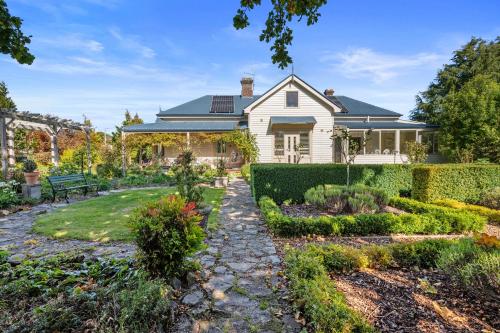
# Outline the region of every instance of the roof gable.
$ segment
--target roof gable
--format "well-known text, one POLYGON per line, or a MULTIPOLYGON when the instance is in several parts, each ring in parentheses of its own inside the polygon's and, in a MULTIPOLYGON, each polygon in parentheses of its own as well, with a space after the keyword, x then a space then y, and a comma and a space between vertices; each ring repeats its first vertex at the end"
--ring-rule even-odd
POLYGON ((293 74, 287 77, 281 81, 245 107, 244 109, 244 113, 248 113, 255 107, 273 95, 289 83, 292 82, 300 86, 314 96, 325 103, 326 105, 330 106, 332 111, 339 112, 340 110, 339 106, 329 99, 324 95, 308 84, 297 76, 293 74))

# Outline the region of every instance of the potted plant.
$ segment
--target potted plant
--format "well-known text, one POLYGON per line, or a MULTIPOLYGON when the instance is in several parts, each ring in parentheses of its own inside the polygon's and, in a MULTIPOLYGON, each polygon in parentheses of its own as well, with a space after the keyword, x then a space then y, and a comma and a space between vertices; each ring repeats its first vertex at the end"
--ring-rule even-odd
POLYGON ((39 184, 39 173, 37 170, 37 165, 35 161, 28 159, 23 163, 23 170, 25 179, 27 184, 30 185, 34 185, 39 184))
POLYGON ((226 187, 228 184, 228 179, 226 169, 226 161, 222 158, 221 158, 217 160, 216 169, 216 176, 214 182, 216 183, 214 184, 216 188, 226 187))

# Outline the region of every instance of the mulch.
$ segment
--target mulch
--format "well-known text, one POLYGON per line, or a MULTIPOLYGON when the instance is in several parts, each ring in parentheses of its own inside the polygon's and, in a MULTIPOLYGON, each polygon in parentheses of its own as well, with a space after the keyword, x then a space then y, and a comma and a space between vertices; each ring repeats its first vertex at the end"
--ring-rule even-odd
POLYGON ((431 270, 408 270, 404 269, 396 270, 392 269, 387 271, 366 270, 348 275, 332 276, 338 290, 344 294, 349 305, 360 312, 363 316, 382 332, 495 332, 500 329, 499 304, 499 295, 478 295, 455 284, 444 274, 431 270))
MULTIPOLYGON (((336 288, 344 294, 349 305, 358 311, 369 321, 382 332, 500 332, 500 295, 491 295, 477 294, 454 283, 448 276, 435 270, 401 269, 380 270, 368 270, 368 269, 348 275, 331 275, 332 279, 336 282, 336 288)), ((464 237, 462 235, 394 235, 390 236, 338 237, 313 236, 292 238, 272 237, 279 256, 283 258, 286 247, 301 248, 308 244, 338 244, 359 247, 371 244, 383 245, 398 242, 409 242, 434 238, 444 238, 448 239, 464 237)))

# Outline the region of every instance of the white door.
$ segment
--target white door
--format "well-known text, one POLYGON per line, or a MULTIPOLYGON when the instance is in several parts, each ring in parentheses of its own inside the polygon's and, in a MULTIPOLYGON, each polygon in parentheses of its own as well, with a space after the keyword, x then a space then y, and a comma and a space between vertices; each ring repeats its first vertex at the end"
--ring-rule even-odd
POLYGON ((298 134, 285 134, 284 136, 285 152, 284 150, 285 157, 285 161, 288 163, 297 163, 298 156, 298 152, 300 141, 300 135, 298 134))

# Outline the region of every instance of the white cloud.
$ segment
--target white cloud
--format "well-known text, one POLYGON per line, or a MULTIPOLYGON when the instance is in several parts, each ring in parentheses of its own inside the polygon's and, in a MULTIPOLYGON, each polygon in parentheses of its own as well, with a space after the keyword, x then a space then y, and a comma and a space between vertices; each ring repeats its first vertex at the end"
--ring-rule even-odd
POLYGON ((322 57, 321 61, 325 63, 330 63, 333 69, 339 72, 348 78, 367 78, 376 83, 382 83, 408 72, 425 66, 437 67, 446 61, 447 57, 434 53, 420 53, 413 55, 402 55, 386 54, 374 51, 368 48, 356 48, 344 52, 332 54, 328 54, 322 57))
POLYGON ((189 68, 168 68, 151 65, 146 66, 134 63, 120 63, 97 60, 91 58, 80 56, 70 57, 61 60, 51 60, 43 58, 38 58, 31 66, 23 65, 17 65, 29 70, 66 75, 88 75, 105 76, 113 78, 133 79, 134 82, 138 81, 172 83, 180 83, 185 84, 191 87, 206 85, 207 75, 203 73, 196 72, 189 68))
POLYGON ((142 57, 147 58, 153 58, 156 56, 156 52, 152 49, 142 44, 137 36, 129 35, 125 35, 121 33, 120 29, 116 27, 113 27, 108 30, 112 36, 119 41, 124 48, 138 52, 142 57))
POLYGON ((66 49, 79 50, 85 52, 100 52, 105 48, 101 42, 91 39, 86 38, 80 34, 66 34, 61 36, 53 38, 40 38, 36 40, 37 43, 41 43, 47 45, 58 48, 66 49))

